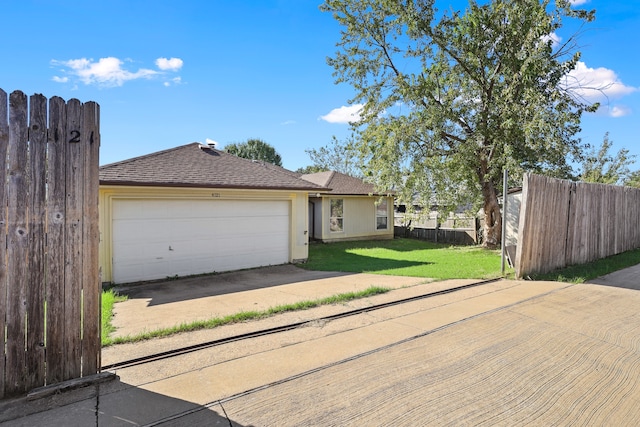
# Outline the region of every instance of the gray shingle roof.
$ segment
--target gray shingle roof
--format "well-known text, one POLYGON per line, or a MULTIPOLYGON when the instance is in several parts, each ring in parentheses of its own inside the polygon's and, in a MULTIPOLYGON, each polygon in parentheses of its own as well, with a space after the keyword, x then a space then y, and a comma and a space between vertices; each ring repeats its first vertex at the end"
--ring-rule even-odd
POLYGON ((246 189, 278 189, 312 191, 326 190, 320 185, 299 178, 298 174, 272 164, 240 158, 222 151, 197 143, 192 143, 186 145, 106 165, 100 167, 99 178, 102 185, 168 186, 175 187, 231 188, 246 189))
POLYGON ((383 193, 376 192, 373 184, 367 183, 360 179, 334 171, 327 171, 318 173, 302 175, 301 178, 315 184, 332 189, 329 194, 352 195, 380 195, 383 193))

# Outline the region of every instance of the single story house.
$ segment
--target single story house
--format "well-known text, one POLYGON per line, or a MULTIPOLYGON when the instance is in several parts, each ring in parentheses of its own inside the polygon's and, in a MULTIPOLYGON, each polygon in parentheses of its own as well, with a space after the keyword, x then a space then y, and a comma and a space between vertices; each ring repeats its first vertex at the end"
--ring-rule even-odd
POLYGON ((334 171, 327 171, 318 173, 302 175, 301 178, 324 188, 330 188, 327 192, 309 193, 309 230, 313 239, 324 242, 371 239, 394 239, 394 195, 390 193, 382 193, 376 192, 374 186, 360 179, 334 171))
MULTIPOLYGON (((298 174, 267 163, 243 159, 198 143, 186 145, 102 166, 99 173, 100 263, 103 282, 124 283, 303 261, 308 258, 308 193, 319 195, 329 190, 322 184, 300 178, 298 174)), ((375 223, 374 215, 383 215, 370 204, 370 214, 363 220, 375 223)), ((347 214, 352 208, 351 199, 340 197, 347 214)), ((350 220, 344 219, 342 234, 354 228, 350 220)), ((386 230, 382 218, 377 224, 383 224, 383 232, 388 231, 392 213, 387 213, 386 230)))

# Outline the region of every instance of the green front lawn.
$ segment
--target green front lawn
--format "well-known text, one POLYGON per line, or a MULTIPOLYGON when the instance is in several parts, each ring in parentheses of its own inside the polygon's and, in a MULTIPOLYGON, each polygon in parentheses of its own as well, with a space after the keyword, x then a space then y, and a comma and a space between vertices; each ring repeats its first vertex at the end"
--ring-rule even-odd
POLYGON ((308 262, 300 266, 310 270, 350 272, 422 277, 442 280, 458 278, 467 279, 479 279, 501 277, 501 259, 499 250, 489 250, 471 246, 453 246, 445 244, 439 244, 412 239, 401 238, 392 240, 341 242, 324 244, 320 243, 310 245, 308 262))
MULTIPOLYGON (((312 270, 374 273, 378 274, 422 277, 442 280, 456 278, 479 279, 500 277, 500 252, 476 247, 452 246, 409 239, 395 239, 386 241, 365 241, 325 244, 315 244, 310 246, 308 262, 300 266, 312 270)), ((111 290, 103 292, 102 303, 102 346, 121 343, 132 342, 184 332, 215 327, 225 324, 267 317, 285 311, 300 310, 322 305, 339 303, 388 291, 383 288, 371 288, 361 292, 342 294, 320 300, 304 301, 289 306, 275 307, 263 312, 245 312, 219 319, 215 318, 205 321, 179 325, 174 328, 164 329, 127 337, 111 338, 112 328, 113 304, 126 299, 111 290)))

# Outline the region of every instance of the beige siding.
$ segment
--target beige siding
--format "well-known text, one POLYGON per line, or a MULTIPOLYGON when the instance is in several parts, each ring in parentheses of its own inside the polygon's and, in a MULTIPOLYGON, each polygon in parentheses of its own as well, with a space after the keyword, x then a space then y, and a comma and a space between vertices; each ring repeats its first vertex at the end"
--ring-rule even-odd
MULTIPOLYGON (((393 239, 393 197, 387 197, 387 230, 376 230, 376 201, 380 198, 367 196, 349 196, 327 195, 322 197, 322 204, 321 212, 322 218, 320 228, 318 224, 319 219, 316 215, 316 229, 315 238, 327 242, 343 240, 382 239, 393 239), (331 213, 330 211, 331 199, 342 199, 344 204, 343 221, 343 231, 339 232, 334 232, 330 231, 330 221, 331 213)), ((316 207, 320 204, 316 202, 316 207)))
POLYGON ((520 209, 522 201, 522 192, 517 192, 519 193, 508 194, 507 199, 507 205, 505 221, 506 221, 506 229, 505 244, 508 246, 517 245, 518 235, 518 228, 520 217, 520 209))

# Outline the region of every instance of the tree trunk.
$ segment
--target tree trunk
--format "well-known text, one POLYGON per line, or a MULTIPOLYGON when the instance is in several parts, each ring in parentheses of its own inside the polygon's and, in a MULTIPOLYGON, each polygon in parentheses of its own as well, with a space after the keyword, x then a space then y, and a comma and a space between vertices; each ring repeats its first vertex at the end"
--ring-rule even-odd
POLYGON ((484 207, 483 207, 485 218, 483 246, 486 247, 495 247, 501 243, 502 223, 502 217, 495 188, 493 183, 484 181, 482 185, 482 190, 484 202, 484 207))

